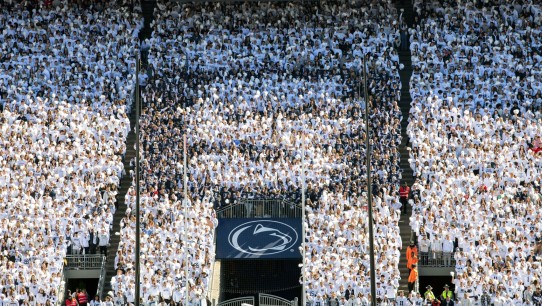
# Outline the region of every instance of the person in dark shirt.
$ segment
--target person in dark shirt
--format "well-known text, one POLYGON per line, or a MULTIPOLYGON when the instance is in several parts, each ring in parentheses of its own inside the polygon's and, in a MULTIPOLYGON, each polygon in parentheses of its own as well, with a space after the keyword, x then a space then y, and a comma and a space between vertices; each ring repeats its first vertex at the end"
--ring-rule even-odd
POLYGON ((534 305, 539 306, 541 306, 542 304, 542 293, 541 288, 542 287, 538 286, 533 294, 532 298, 534 305))

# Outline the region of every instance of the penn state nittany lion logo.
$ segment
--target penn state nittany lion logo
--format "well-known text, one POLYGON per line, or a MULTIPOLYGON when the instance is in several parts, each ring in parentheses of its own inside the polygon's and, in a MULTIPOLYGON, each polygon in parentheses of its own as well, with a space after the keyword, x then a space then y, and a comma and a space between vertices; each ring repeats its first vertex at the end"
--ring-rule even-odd
POLYGON ((241 252, 247 254, 262 256, 263 255, 270 255, 280 253, 289 250, 298 241, 298 235, 294 228, 284 223, 270 220, 257 220, 244 223, 236 227, 229 233, 228 240, 231 246, 241 252))

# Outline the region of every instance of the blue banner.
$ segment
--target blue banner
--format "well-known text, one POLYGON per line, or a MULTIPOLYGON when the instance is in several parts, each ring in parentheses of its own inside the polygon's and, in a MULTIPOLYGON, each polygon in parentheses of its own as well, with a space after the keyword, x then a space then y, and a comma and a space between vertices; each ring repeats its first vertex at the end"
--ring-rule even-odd
POLYGON ((297 218, 273 219, 231 218, 221 218, 219 222, 217 229, 216 259, 297 259, 301 258, 300 250, 302 235, 301 219, 297 218))

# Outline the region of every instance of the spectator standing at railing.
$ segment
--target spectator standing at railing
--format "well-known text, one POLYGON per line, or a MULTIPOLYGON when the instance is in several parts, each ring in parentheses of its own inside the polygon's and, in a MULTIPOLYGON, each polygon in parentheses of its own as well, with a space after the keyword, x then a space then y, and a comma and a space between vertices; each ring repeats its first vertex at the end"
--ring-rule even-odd
POLYGON ((442 259, 443 247, 442 241, 433 235, 432 234, 430 245, 433 255, 433 259, 437 259, 440 260, 442 259))
POLYGON ((88 229, 84 229, 82 233, 81 234, 81 241, 82 251, 84 255, 90 254, 90 234, 88 229))
POLYGON ((72 249, 71 248, 72 254, 73 255, 80 255, 81 245, 79 234, 80 233, 76 232, 72 235, 71 239, 72 249))
POLYGON ((403 214, 407 214, 408 209, 407 204, 408 206, 408 201, 410 193, 410 188, 405 181, 402 186, 399 188, 400 202, 402 206, 402 210, 403 214))
POLYGON ((429 250, 430 243, 429 241, 425 235, 423 235, 419 241, 420 248, 420 252, 425 255, 421 257, 422 265, 425 264, 427 264, 428 256, 427 258, 430 248, 429 250))
POLYGON ((451 266, 451 261, 452 255, 454 248, 454 244, 449 234, 446 234, 446 235, 442 242, 442 248, 444 263, 447 266, 451 266))
MULTIPOLYGON (((96 238, 98 234, 96 231, 96 230, 91 229, 93 230, 89 230, 89 254, 96 254, 97 250, 97 240, 96 238)), ((95 212, 94 214, 96 214, 95 212)))
POLYGON ((107 245, 108 247, 110 236, 109 238, 109 233, 102 229, 98 237, 99 241, 98 240, 98 244, 100 248, 100 254, 106 256, 107 256, 107 245))

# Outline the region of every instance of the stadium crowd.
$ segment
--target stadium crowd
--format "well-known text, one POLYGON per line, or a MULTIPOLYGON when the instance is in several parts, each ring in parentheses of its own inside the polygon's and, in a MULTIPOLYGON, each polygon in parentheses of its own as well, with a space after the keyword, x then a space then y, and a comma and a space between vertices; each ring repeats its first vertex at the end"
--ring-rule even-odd
MULTIPOLYGON (((144 301, 182 302, 188 292, 191 301, 205 303, 214 255, 213 231, 216 226, 215 210, 234 205, 239 199, 252 197, 283 198, 299 201, 301 197, 302 161, 305 160, 308 204, 307 285, 312 287, 307 300, 316 305, 324 299, 340 298, 350 286, 367 297, 369 289, 366 230, 360 235, 355 228, 366 226, 367 208, 364 197, 366 190, 364 103, 359 93, 363 55, 367 54, 372 133, 370 137, 374 156, 375 228, 378 254, 379 298, 395 297, 399 279, 398 261, 400 247, 398 185, 401 176, 398 167, 401 113, 397 105, 400 89, 398 56, 395 49, 400 44, 397 12, 390 1, 380 2, 367 9, 371 1, 358 1, 356 6, 343 2, 322 2, 320 7, 290 3, 228 5, 223 3, 188 5, 159 1, 155 14, 152 38, 145 43, 150 46, 148 77, 143 93, 142 138, 142 192, 144 267, 142 271, 144 301), (185 223, 183 211, 183 138, 186 134, 188 145, 188 245, 184 245, 185 223), (190 289, 185 288, 186 248, 190 254, 188 272, 190 289)), ((124 220, 117 260, 117 268, 131 270, 134 245, 133 188, 127 199, 130 210, 124 220)), ((128 292, 128 282, 116 282, 115 294, 128 292)), ((119 279, 130 276, 119 271, 119 279)))
MULTIPOLYGON (((400 215, 399 188, 400 99, 399 60, 396 49, 401 47, 399 16, 391 1, 321 1, 317 4, 276 3, 232 5, 223 3, 188 5, 159 0, 149 46, 148 75, 143 75, 142 152, 142 301, 180 304, 187 294, 192 304, 206 304, 214 253, 215 210, 231 207, 244 198, 285 198, 299 203, 302 180, 307 180, 308 230, 305 273, 309 304, 317 306, 350 300, 365 304, 369 295, 366 185, 365 140, 369 137, 373 156, 375 224, 378 300, 405 300, 404 293, 396 294, 400 279, 398 266, 401 244, 398 225, 400 215), (362 58, 367 59, 369 102, 361 99, 362 58), (183 196, 183 149, 188 150, 188 197, 183 196), (368 102, 371 134, 365 135, 364 110, 368 102)), ((455 293, 462 306, 488 297, 496 305, 539 305, 542 270, 540 174, 542 87, 540 80, 542 7, 527 1, 441 2, 415 1, 414 5, 419 21, 409 32, 414 72, 411 82, 412 106, 408 130, 412 146, 410 162, 418 179, 412 189, 413 225, 422 253, 426 250, 450 265, 455 262, 455 293)), ((68 1, 50 1, 50 7, 30 7, 27 2, 8 1, 1 7, 0 62, 0 243, 1 247, 0 282, 2 303, 55 304, 61 279, 62 259, 66 254, 106 253, 119 181, 122 174, 135 65, 132 57, 140 19, 128 9, 127 1, 99 2, 84 9, 68 1)), ((133 303, 134 215, 135 191, 132 185, 125 199, 129 208, 122 222, 115 266, 120 272, 111 281, 113 291, 107 303, 133 303)), ((420 301, 420 296, 409 292, 410 299, 420 301)))
POLYGON ((411 83, 412 106, 409 121, 408 132, 412 146, 410 163, 418 179, 412 189, 415 193, 411 223, 418 236, 420 248, 449 265, 455 260, 455 294, 461 305, 477 305, 484 299, 494 305, 541 305, 540 280, 542 276, 541 257, 541 223, 540 171, 542 88, 540 80, 542 35, 541 31, 542 7, 530 1, 496 1, 415 1, 414 7, 418 17, 418 23, 410 32, 413 72, 411 83))
POLYGON ((65 255, 98 252, 98 248, 105 250, 114 211, 117 186, 123 173, 122 155, 125 151, 125 141, 129 128, 127 115, 133 83, 129 75, 133 65, 130 55, 135 45, 133 38, 138 28, 137 19, 126 9, 113 2, 87 7, 82 15, 79 7, 71 1, 57 1, 50 8, 34 6, 28 1, 5 1, 0 8, 0 112, 0 258, 0 299, 4 305, 53 305, 57 300, 62 278, 63 259, 65 255))

